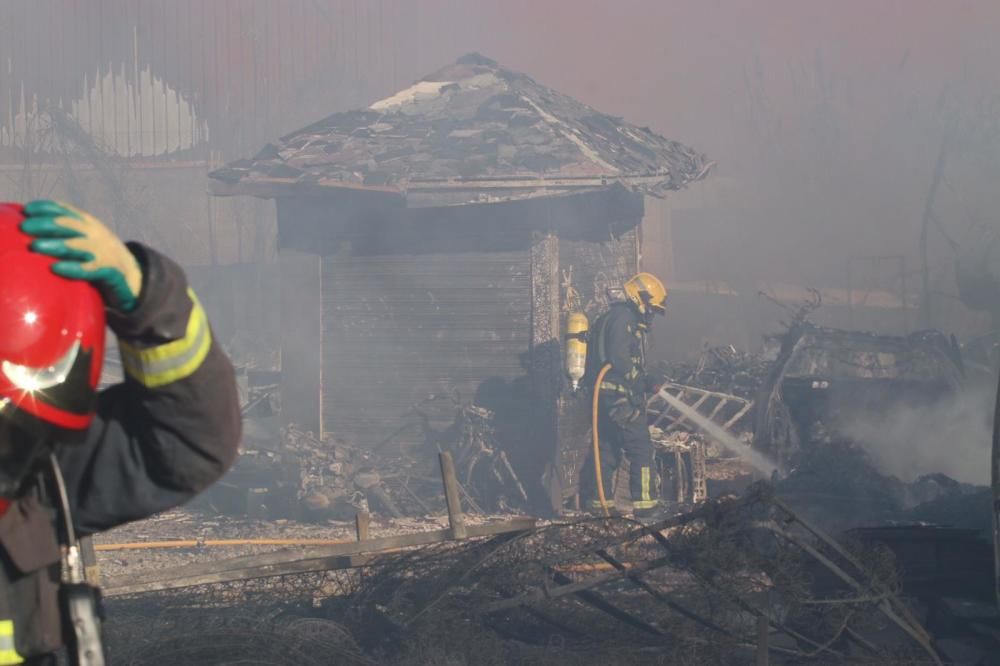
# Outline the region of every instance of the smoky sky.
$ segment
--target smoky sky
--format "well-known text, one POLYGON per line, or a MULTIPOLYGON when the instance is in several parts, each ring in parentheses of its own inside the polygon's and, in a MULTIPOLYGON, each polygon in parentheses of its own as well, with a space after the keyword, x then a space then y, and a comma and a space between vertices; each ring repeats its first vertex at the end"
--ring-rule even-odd
MULTIPOLYGON (((154 74, 174 81, 210 121, 209 133, 223 161, 252 156, 264 144, 330 114, 364 106, 395 92, 469 52, 479 52, 602 111, 650 128, 704 152, 718 164, 708 182, 670 196, 671 210, 710 209, 695 222, 676 215, 672 222, 702 228, 726 280, 780 280, 813 287, 844 286, 847 262, 862 256, 906 256, 911 288, 916 282, 919 234, 927 190, 941 146, 949 146, 945 177, 934 207, 936 222, 928 243, 935 291, 952 292, 954 250, 975 255, 997 234, 1000 172, 1000 3, 990 0, 616 0, 290 0, 286 3, 226 3, 229 14, 211 11, 211 22, 185 9, 155 31, 154 3, 108 0, 99 6, 117 8, 125 21, 80 54, 79 65, 64 56, 51 61, 20 53, 18 75, 30 77, 33 86, 72 97, 74 86, 54 86, 77 77, 91 83, 97 66, 121 69, 134 53, 148 55, 154 74), (274 6, 287 7, 281 31, 270 30, 274 6), (309 46, 292 53, 295 41, 309 46)), ((3 4, 9 43, 30 15, 3 4)), ((708 250, 679 247, 694 266, 706 264, 708 250)), ((98 22, 100 12, 70 3, 73 14, 98 22)), ((53 11, 66 8, 54 1, 23 4, 53 11)))
MULTIPOLYGON (((456 21, 469 26, 432 49, 476 50, 605 112, 619 115, 697 148, 719 163, 714 176, 736 184, 731 192, 714 200, 726 222, 714 230, 732 279, 774 279, 815 286, 843 286, 846 262, 858 257, 905 255, 915 285, 920 228, 927 191, 942 143, 949 143, 945 183, 938 193, 934 208, 939 224, 930 237, 932 279, 938 291, 949 291, 955 247, 974 255, 1000 227, 1000 204, 993 190, 1000 171, 999 117, 1000 3, 887 0, 847 0, 838 2, 626 0, 612 3, 587 0, 442 2, 426 1, 427 20, 456 21)), ((684 192, 673 195, 675 209, 694 204, 684 192)))

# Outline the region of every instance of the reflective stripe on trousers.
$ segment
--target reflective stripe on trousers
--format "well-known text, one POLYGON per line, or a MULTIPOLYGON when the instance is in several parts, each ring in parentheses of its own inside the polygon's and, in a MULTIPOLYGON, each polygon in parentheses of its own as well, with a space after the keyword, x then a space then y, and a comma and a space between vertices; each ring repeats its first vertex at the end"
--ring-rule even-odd
POLYGON ((624 385, 613 382, 606 381, 602 381, 599 388, 603 392, 613 392, 620 393, 628 395, 629 391, 624 385))
POLYGON ((14 625, 12 620, 0 620, 0 666, 4 666, 22 664, 24 660, 16 651, 14 631, 14 625))
POLYGON ((633 507, 636 509, 646 509, 653 508, 658 505, 658 500, 652 498, 651 493, 651 468, 644 465, 641 469, 641 495, 639 499, 633 500, 633 507))

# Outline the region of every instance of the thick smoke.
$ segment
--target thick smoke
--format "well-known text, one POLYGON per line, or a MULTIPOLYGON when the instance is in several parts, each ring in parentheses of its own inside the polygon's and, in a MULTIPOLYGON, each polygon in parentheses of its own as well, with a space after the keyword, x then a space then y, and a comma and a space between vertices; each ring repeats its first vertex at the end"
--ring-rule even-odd
POLYGON ((858 414, 840 424, 839 430, 862 446, 882 472, 910 481, 924 474, 939 472, 965 483, 988 484, 990 480, 990 455, 995 388, 983 384, 968 387, 952 398, 923 406, 901 403, 883 412, 858 414))

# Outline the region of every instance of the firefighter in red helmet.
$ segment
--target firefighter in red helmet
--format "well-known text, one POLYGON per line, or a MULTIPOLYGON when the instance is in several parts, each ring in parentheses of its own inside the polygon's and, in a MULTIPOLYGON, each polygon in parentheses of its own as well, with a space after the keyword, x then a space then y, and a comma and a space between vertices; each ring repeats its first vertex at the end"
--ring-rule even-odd
POLYGON ((240 435, 240 417, 233 368, 214 340, 205 313, 176 263, 139 243, 122 243, 103 223, 84 212, 49 200, 26 205, 0 204, 0 464, 0 664, 46 663, 61 645, 69 644, 71 663, 103 664, 96 626, 96 595, 73 572, 80 568, 75 539, 179 505, 219 478, 234 461, 240 435), (122 383, 98 392, 107 325, 117 337, 125 378, 122 383))

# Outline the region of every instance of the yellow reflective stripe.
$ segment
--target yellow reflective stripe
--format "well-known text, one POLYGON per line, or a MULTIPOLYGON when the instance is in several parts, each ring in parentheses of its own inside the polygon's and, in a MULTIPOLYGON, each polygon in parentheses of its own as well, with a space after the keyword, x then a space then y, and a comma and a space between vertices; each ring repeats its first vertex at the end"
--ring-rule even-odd
POLYGON ((641 467, 641 501, 651 501, 650 486, 650 467, 641 467))
POLYGON ((128 375, 149 388, 157 388, 186 378, 192 374, 201 366, 211 346, 211 332, 206 315, 195 293, 189 288, 187 292, 192 302, 192 306, 184 337, 149 349, 140 349, 123 342, 119 343, 123 366, 128 375))
POLYGON ((658 500, 634 500, 633 503, 633 509, 651 509, 657 507, 659 504, 658 500))
POLYGON ((14 625, 12 620, 0 620, 0 666, 14 665, 24 663, 24 659, 17 653, 16 649, 14 631, 14 625))

